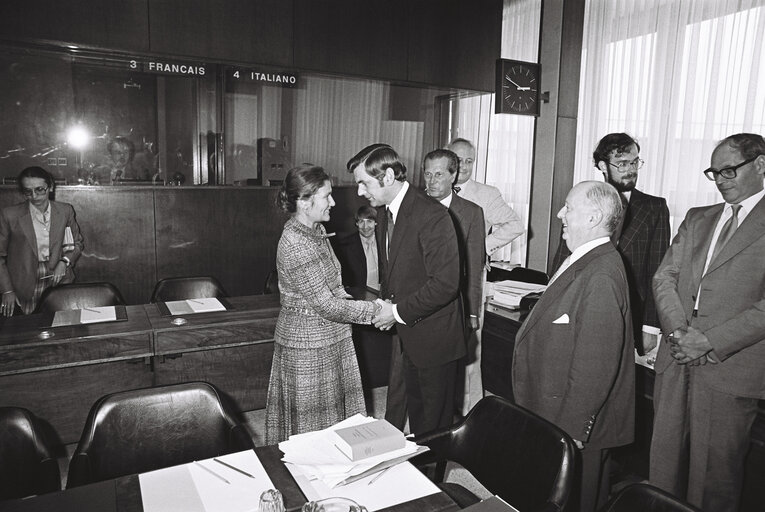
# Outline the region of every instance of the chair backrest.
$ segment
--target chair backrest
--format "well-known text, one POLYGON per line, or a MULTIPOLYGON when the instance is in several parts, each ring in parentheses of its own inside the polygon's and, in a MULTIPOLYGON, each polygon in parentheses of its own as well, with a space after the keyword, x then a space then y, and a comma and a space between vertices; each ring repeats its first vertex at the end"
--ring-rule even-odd
POLYGON ((701 510, 689 504, 683 502, 666 492, 654 486, 642 483, 637 483, 625 487, 605 505, 601 512, 701 512, 701 510))
POLYGON ((101 398, 91 408, 81 437, 69 466, 67 488, 131 474, 144 472, 254 448, 252 440, 246 430, 222 402, 217 391, 212 385, 202 382, 187 383, 115 393, 101 398))
POLYGON ((497 396, 490 396, 480 400, 463 421, 453 426, 447 435, 435 435, 430 442, 425 434, 424 441, 436 455, 461 464, 486 488, 520 510, 562 510, 567 502, 575 481, 575 446, 572 439, 558 427, 525 409, 497 396))
POLYGON ((50 312, 79 309, 91 307, 124 305, 125 301, 116 287, 110 283, 102 282, 95 283, 78 283, 66 284, 46 289, 42 295, 35 312, 50 312))
POLYGON ((266 278, 264 285, 264 289, 263 294, 279 294, 278 279, 278 273, 276 269, 275 269, 270 272, 266 278))
POLYGON ((199 276, 197 277, 179 277, 162 279, 156 285, 152 294, 151 299, 151 303, 181 300, 203 298, 222 298, 228 296, 220 283, 213 276, 199 276))
POLYGON ((0 500, 18 498, 60 490, 60 475, 57 461, 47 445, 38 420, 26 409, 15 407, 0 407, 0 500))

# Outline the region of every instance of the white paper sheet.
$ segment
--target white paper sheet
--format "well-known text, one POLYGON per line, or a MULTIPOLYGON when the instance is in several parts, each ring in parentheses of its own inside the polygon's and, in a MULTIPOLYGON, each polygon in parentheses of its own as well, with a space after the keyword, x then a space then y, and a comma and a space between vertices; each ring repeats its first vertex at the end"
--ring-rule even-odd
POLYGON ((216 298, 200 298, 177 301, 167 301, 165 304, 172 315, 180 315, 192 313, 210 312, 217 311, 225 311, 226 309, 224 305, 216 298))
POLYGON ((319 480, 310 481, 302 474, 297 466, 288 463, 286 466, 309 501, 313 501, 331 497, 343 497, 351 499, 364 506, 371 512, 440 492, 439 488, 409 462, 405 462, 392 467, 371 484, 370 483, 378 474, 372 475, 349 484, 330 488, 319 480))
POLYGON ((107 306, 103 307, 93 307, 85 308, 80 310, 80 323, 84 324, 100 322, 114 321, 117 319, 116 314, 116 310, 114 306, 107 306))
POLYGON ((144 512, 257 512, 260 495, 266 490, 275 488, 254 451, 249 450, 218 457, 217 458, 250 474, 255 478, 251 478, 210 459, 156 471, 139 475, 144 512), (229 481, 228 484, 197 465, 199 464, 229 481))

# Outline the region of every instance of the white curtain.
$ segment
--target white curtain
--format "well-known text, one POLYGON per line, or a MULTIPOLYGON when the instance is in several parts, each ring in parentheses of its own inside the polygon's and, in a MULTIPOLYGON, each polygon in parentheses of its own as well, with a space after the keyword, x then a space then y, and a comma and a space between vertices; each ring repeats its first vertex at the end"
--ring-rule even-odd
POLYGON ((638 188, 648 193, 665 197, 668 201, 675 231, 689 208, 722 201, 713 183, 704 178, 702 171, 708 167, 712 150, 718 141, 728 135, 740 132, 765 133, 765 0, 588 0, 586 4, 574 182, 601 177, 592 164, 592 149, 605 133, 625 131, 638 139, 645 165, 639 174, 638 188))
MULTIPOLYGON (((498 187, 505 199, 528 228, 529 205, 535 121, 534 117, 505 114, 494 114, 494 94, 484 94, 454 101, 451 138, 461 137, 472 141, 477 146, 474 180, 498 187)), ((541 7, 541 0, 504 0, 502 32, 502 58, 537 62, 541 7)), ((493 254, 493 259, 525 265, 527 252, 527 232, 509 245, 493 254)))

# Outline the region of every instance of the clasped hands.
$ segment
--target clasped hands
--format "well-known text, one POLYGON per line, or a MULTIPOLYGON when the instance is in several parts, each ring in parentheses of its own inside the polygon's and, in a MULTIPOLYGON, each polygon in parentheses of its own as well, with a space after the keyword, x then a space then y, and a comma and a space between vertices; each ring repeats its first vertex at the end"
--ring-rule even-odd
POLYGON ((393 314, 393 305, 389 300, 384 301, 378 298, 374 303, 381 307, 372 320, 372 324, 380 330, 389 330, 397 322, 393 314))
POLYGON ((675 331, 667 338, 670 344, 670 350, 674 359, 680 364, 687 364, 693 366, 704 365, 708 362, 715 364, 719 362, 712 358, 710 354, 713 349, 708 339, 703 332, 693 327, 688 327, 687 331, 683 329, 679 329, 675 331))

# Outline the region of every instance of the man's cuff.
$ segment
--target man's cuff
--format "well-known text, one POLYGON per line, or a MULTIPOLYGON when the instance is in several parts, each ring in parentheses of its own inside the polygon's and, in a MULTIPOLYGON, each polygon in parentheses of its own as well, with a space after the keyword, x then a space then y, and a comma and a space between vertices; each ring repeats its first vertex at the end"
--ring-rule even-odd
POLYGON ((658 328, 653 326, 647 325, 642 325, 642 332, 645 333, 652 334, 657 336, 661 334, 661 330, 658 328))
POLYGON ((397 311, 397 304, 392 305, 392 309, 393 315, 398 323, 405 324, 405 323, 399 315, 397 311))

